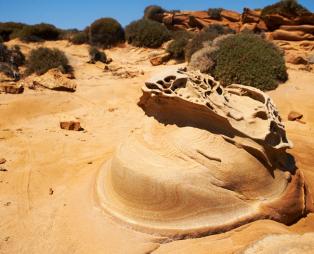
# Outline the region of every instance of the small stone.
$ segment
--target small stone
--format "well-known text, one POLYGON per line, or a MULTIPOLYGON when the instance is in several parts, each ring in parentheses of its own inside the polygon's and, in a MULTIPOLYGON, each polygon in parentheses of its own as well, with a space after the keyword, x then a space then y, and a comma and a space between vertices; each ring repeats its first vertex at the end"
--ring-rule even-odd
POLYGON ((295 111, 291 111, 288 115, 288 120, 291 121, 296 121, 301 120, 303 116, 302 114, 295 111))
POLYGON ((62 129, 69 130, 78 131, 82 131, 85 130, 81 127, 80 122, 76 121, 63 121, 65 122, 60 122, 60 128, 62 129))
POLYGON ((150 59, 151 64, 154 66, 160 65, 165 63, 170 59, 171 55, 169 53, 165 53, 157 56, 155 56, 150 59))
POLYGON ((53 195, 54 191, 52 188, 49 188, 49 195, 53 195))
POLYGON ((108 110, 109 112, 113 112, 117 110, 119 108, 109 108, 108 110))
POLYGON ((5 172, 9 171, 5 168, 0 167, 0 171, 5 172))
POLYGON ((0 164, 2 164, 6 163, 6 159, 4 158, 0 158, 0 164))

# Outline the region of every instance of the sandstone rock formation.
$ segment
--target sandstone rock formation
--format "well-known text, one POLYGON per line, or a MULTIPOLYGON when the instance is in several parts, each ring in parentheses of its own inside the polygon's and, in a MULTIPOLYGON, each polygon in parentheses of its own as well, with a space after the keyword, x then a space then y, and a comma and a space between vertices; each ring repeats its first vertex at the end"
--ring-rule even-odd
POLYGON ((246 254, 267 254, 290 253, 309 254, 313 253, 314 247, 314 233, 307 233, 303 235, 293 234, 285 234, 269 235, 258 241, 241 253, 246 254))
POLYGON ((13 82, 8 82, 0 83, 0 95, 1 93, 14 94, 19 94, 24 92, 24 86, 22 84, 18 83, 11 81, 13 82))
POLYGON ((167 62, 171 57, 170 53, 166 53, 168 52, 161 54, 153 57, 151 58, 150 59, 151 64, 154 66, 160 65, 167 62))
POLYGON ((195 237, 225 231, 254 220, 266 218, 289 224, 306 214, 311 203, 302 172, 296 166, 293 157, 285 151, 292 146, 286 135, 285 128, 281 121, 279 114, 270 97, 255 88, 238 85, 234 85, 224 88, 210 76, 195 72, 174 68, 154 77, 145 84, 139 104, 148 116, 143 123, 143 131, 134 132, 119 147, 110 161, 103 166, 98 175, 96 192, 99 204, 105 212, 123 224, 141 231, 167 236, 177 240, 186 237, 195 237))
POLYGON ((56 68, 57 69, 52 69, 40 76, 37 76, 32 79, 32 84, 29 86, 33 88, 36 87, 44 87, 52 90, 65 91, 74 92, 76 89, 76 84, 73 80, 68 78, 65 74, 62 74, 60 70, 56 68))
POLYGON ((305 14, 299 17, 286 17, 279 14, 272 14, 261 17, 261 11, 251 10, 245 7, 242 14, 232 11, 226 10, 222 10, 219 19, 211 18, 206 11, 190 11, 168 12, 161 14, 160 13, 154 18, 156 21, 164 23, 169 29, 176 30, 200 30, 212 24, 218 24, 227 26, 237 32, 245 30, 250 30, 256 32, 266 32, 271 33, 269 37, 277 40, 298 41, 307 40, 314 41, 314 14, 305 14))

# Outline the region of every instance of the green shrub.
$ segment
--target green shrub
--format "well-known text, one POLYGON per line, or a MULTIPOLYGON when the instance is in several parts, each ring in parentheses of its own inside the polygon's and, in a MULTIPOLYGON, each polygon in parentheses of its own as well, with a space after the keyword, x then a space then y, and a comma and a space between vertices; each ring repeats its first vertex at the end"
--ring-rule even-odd
POLYGON ((105 48, 109 48, 118 44, 124 41, 124 31, 122 27, 119 22, 114 19, 110 18, 102 18, 93 22, 89 28, 89 34, 91 41, 92 45, 94 45, 105 48))
POLYGON ((35 42, 47 40, 58 40, 60 35, 61 31, 54 26, 50 24, 41 23, 41 24, 26 26, 21 30, 19 32, 17 35, 22 41, 29 42, 35 42))
POLYGON ((268 90, 275 89, 278 85, 278 81, 286 81, 288 77, 286 69, 285 62, 282 52, 273 44, 263 39, 257 35, 246 33, 240 33, 240 34, 229 36, 217 43, 218 49, 211 54, 211 57, 215 63, 215 65, 211 74, 224 85, 228 85, 234 83, 256 87, 262 90, 268 90))
POLYGON ((46 47, 41 47, 31 51, 27 61, 27 68, 26 72, 28 76, 29 75, 33 73, 35 73, 39 75, 43 74, 49 70, 50 69, 55 68, 59 68, 65 72, 67 73, 70 72, 71 68, 70 68, 68 60, 64 53, 58 49, 54 48, 55 49, 44 48, 46 47))
POLYGON ((163 14, 166 10, 159 6, 155 5, 149 5, 151 6, 147 6, 144 11, 144 19, 147 19, 156 20, 156 15, 161 14, 163 14))
POLYGON ((195 52, 204 47, 210 45, 211 41, 212 41, 216 38, 221 35, 233 33, 235 33, 235 31, 227 27, 221 25, 215 24, 211 25, 204 29, 193 37, 192 40, 190 40, 186 46, 185 51, 185 56, 188 61, 190 61, 191 57, 195 52))
POLYGON ((11 39, 16 38, 19 31, 23 29, 26 25, 22 23, 10 22, 3 22, 5 23, 0 23, 0 36, 2 37, 3 41, 8 41, 11 39))
POLYGON ((208 12, 208 14, 211 19, 220 20, 221 18, 221 12, 224 10, 221 8, 209 8, 207 12, 208 12))
POLYGON ((105 53, 100 51, 95 47, 90 47, 89 52, 90 59, 89 63, 94 63, 98 61, 105 63, 107 63, 107 57, 105 53))
POLYGON ((155 21, 143 19, 132 22, 127 26, 125 30, 126 36, 126 40, 131 44, 135 46, 140 47, 157 48, 161 46, 164 42, 169 40, 171 38, 169 30, 162 24, 155 21))
POLYGON ((168 45, 167 50, 171 55, 172 58, 179 59, 184 59, 185 57, 185 48, 189 40, 192 36, 189 32, 183 30, 181 31, 176 31, 172 33, 172 35, 173 41, 168 45))
POLYGON ((302 16, 302 15, 310 13, 306 8, 299 4, 297 0, 283 0, 271 5, 267 6, 263 8, 261 15, 263 17, 270 14, 279 14, 288 18, 302 16))
POLYGON ((73 44, 78 45, 86 43, 90 42, 89 41, 89 37, 87 33, 83 32, 79 32, 75 34, 70 38, 70 40, 73 44))

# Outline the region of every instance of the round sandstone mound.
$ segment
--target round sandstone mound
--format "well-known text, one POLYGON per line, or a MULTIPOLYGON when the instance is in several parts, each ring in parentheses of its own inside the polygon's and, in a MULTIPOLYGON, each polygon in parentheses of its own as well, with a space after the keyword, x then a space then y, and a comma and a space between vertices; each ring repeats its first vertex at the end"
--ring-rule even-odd
POLYGON ((307 192, 302 173, 296 168, 293 157, 285 151, 292 145, 287 138, 278 113, 270 98, 259 90, 236 85, 225 89, 210 77, 196 72, 188 73, 183 70, 173 70, 147 82, 143 89, 143 95, 139 104, 149 117, 145 117, 142 129, 135 132, 119 146, 111 160, 102 167, 97 178, 97 192, 98 202, 105 211, 118 221, 137 230, 175 238, 194 237, 226 231, 251 221, 264 218, 272 219, 288 224, 293 222, 306 213, 306 204, 307 192))

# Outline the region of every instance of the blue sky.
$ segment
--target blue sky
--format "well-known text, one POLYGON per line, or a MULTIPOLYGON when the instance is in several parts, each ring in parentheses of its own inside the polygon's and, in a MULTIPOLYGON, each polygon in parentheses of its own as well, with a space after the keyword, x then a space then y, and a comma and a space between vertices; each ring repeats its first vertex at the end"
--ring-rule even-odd
MULTIPOLYGON (((194 10, 204 10, 210 7, 221 7, 233 10, 242 11, 243 7, 259 8, 278 1, 274 0, 196 0, 157 0, 153 1, 147 0, 112 0, 108 1, 104 0, 0 0, 0 8, 1 12, 0 21, 17 21, 32 24, 43 22, 50 23, 62 28, 74 28, 83 29, 97 18, 104 17, 112 17, 118 20, 124 26, 136 19, 142 17, 144 8, 149 5, 154 4, 159 5, 167 9, 194 10)), ((300 0, 299 2, 309 9, 314 13, 314 0, 300 0)))

